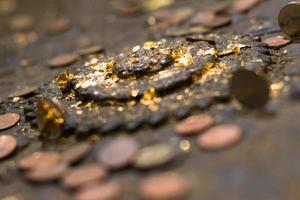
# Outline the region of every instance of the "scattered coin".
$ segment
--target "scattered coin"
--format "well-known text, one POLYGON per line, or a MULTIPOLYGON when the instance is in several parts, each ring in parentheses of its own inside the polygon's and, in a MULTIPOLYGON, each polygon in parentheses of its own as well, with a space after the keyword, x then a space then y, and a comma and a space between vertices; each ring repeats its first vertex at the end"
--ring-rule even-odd
POLYGON ((149 146, 145 147, 141 149, 137 156, 135 161, 134 164, 135 167, 141 169, 147 169, 160 166, 170 162, 171 161, 175 158, 176 154, 174 151, 173 147, 171 145, 165 144, 161 143, 163 144, 156 144, 149 146))
POLYGON ((61 67, 72 64, 77 60, 77 56, 75 54, 71 54, 67 53, 66 54, 62 54, 54 57, 49 60, 48 62, 48 66, 51 67, 55 68, 56 67, 61 67))
POLYGON ((98 53, 102 52, 103 51, 103 47, 100 45, 95 45, 93 46, 92 46, 80 49, 77 53, 82 56, 87 55, 98 53))
POLYGON ((300 2, 291 2, 282 8, 280 11, 278 19, 279 26, 280 26, 282 31, 287 35, 293 38, 297 38, 300 37, 300 27, 299 23, 300 17, 300 2))
POLYGON ((60 162, 53 165, 39 165, 39 167, 36 167, 26 172, 25 177, 29 180, 36 182, 46 182, 55 180, 61 177, 63 174, 67 169, 67 164, 64 162, 60 162))
POLYGON ((189 117, 182 121, 178 123, 175 127, 175 132, 180 135, 185 135, 198 134, 202 131, 214 124, 214 120, 210 115, 206 115, 202 114, 204 115, 198 115, 189 117))
POLYGON ((67 31, 70 27, 71 23, 69 19, 65 18, 61 18, 57 19, 50 23, 47 29, 48 33, 53 34, 61 33, 67 31))
POLYGON ((267 44, 269 47, 278 48, 288 45, 291 41, 291 40, 283 36, 273 36, 275 37, 270 37, 265 39, 263 42, 267 44))
POLYGON ((24 157, 18 162, 18 166, 19 168, 28 170, 30 169, 41 168, 44 166, 53 166, 62 161, 61 155, 55 152, 36 152, 34 153, 24 157))
POLYGON ((197 144, 198 142, 199 147, 206 150, 215 151, 230 147, 231 146, 235 144, 241 139, 242 135, 242 130, 238 126, 231 124, 222 124, 224 125, 219 125, 212 128, 208 130, 198 137, 197 144))
POLYGON ((10 128, 19 122, 20 118, 20 115, 17 113, 8 113, 0 115, 0 130, 4 130, 10 128))
POLYGON ((73 169, 70 169, 63 175, 62 180, 62 185, 67 188, 75 188, 83 185, 89 183, 105 178, 107 174, 106 170, 100 165, 96 164, 85 164, 73 169))
POLYGON ((126 137, 120 137, 116 139, 105 145, 99 152, 98 158, 100 162, 110 168, 115 169, 121 168, 126 166, 130 164, 134 159, 139 149, 139 145, 138 145, 137 141, 132 138, 126 137))
POLYGON ((68 163, 74 163, 78 161, 83 158, 83 157, 89 153, 92 147, 92 145, 88 142, 82 142, 78 144, 77 144, 73 147, 67 150, 62 153, 62 159, 68 163))
POLYGON ((0 135, 0 160, 6 158, 8 156, 13 153, 17 146, 17 141, 15 137, 11 135, 0 135))
POLYGON ((234 73, 232 78, 231 80, 230 87, 231 95, 235 98, 244 106, 253 109, 258 109, 262 108, 268 103, 270 96, 270 92, 269 83, 265 78, 258 75, 254 72, 246 70, 239 70, 234 73))
POLYGON ((121 198, 122 194, 122 192, 121 185, 115 182, 111 181, 108 182, 95 184, 87 187, 82 188, 79 192, 75 194, 75 199, 78 200, 117 200, 121 198))
POLYGON ((146 200, 167 200, 182 199, 187 193, 188 189, 188 185, 185 179, 179 175, 173 172, 166 172, 158 174, 149 176, 141 181, 138 191, 141 197, 146 200))
POLYGON ((34 19, 30 16, 26 15, 17 15, 10 19, 9 24, 10 28, 15 31, 22 31, 27 30, 33 27, 34 23, 34 19))
POLYGON ((236 12, 240 13, 249 11, 251 9, 258 4, 261 0, 234 0, 232 7, 232 9, 235 13, 236 12))
POLYGON ((206 10, 207 11, 201 11, 196 14, 191 20, 191 24, 194 25, 200 25, 211 28, 216 28, 229 24, 231 21, 231 16, 230 16, 226 14, 216 14, 215 12, 206 10))
POLYGON ((29 95, 33 93, 37 88, 36 86, 27 86, 29 87, 24 87, 16 90, 9 94, 8 97, 10 98, 17 97, 21 97, 29 95))

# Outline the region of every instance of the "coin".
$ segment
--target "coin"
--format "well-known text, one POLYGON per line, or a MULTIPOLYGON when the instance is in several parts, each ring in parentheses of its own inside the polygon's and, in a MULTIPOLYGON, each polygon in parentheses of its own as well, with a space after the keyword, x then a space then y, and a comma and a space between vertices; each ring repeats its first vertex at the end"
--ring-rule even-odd
POLYGON ((251 71, 245 70, 237 70, 233 75, 233 76, 231 80, 230 87, 231 95, 235 98, 244 106, 253 109, 259 109, 264 107, 268 102, 270 97, 270 93, 269 82, 263 77, 262 77, 251 71))
POLYGON ((64 162, 60 162, 52 165, 39 165, 39 167, 36 167, 32 169, 25 173, 25 177, 29 180, 36 182, 46 182, 55 180, 62 176, 63 174, 67 169, 67 164, 64 162))
POLYGON ((217 14, 213 11, 207 10, 205 11, 201 11, 196 14, 191 20, 191 24, 194 25, 202 25, 206 27, 213 28, 217 28, 228 24, 231 22, 231 18, 229 15, 225 14, 217 14))
POLYGON ((95 184, 87 187, 85 187, 78 191, 75 195, 75 199, 78 200, 116 200, 120 199, 122 195, 122 191, 121 186, 119 183, 111 181, 108 182, 95 184))
POLYGON ((152 175, 143 179, 139 185, 138 192, 141 197, 146 200, 166 200, 183 199, 187 193, 188 189, 188 185, 185 179, 179 175, 173 172, 163 172, 165 173, 161 173, 153 175, 152 175))
POLYGON ((223 124, 214 127, 208 130, 198 137, 197 142, 200 148, 207 150, 214 151, 221 150, 225 148, 227 148, 235 144, 240 140, 242 136, 242 132, 241 128, 233 124, 223 124))
POLYGON ((209 127, 214 123, 214 119, 209 115, 201 114, 203 115, 197 115, 189 117, 175 125, 175 132, 179 135, 185 135, 198 134, 202 131, 209 127))
POLYGON ((59 67, 63 67, 69 65, 73 63, 77 60, 77 56, 75 54, 67 53, 66 54, 62 54, 54 57, 49 60, 47 64, 50 67, 54 67, 52 68, 59 67))
POLYGON ((20 115, 17 113, 8 113, 0 115, 0 130, 4 130, 13 126, 17 123, 18 123, 20 119, 20 115))
POLYGON ((37 168, 43 166, 50 166, 55 165, 59 162, 62 161, 61 155, 55 152, 35 152, 35 153, 28 155, 20 159, 20 160, 18 163, 18 167, 22 169, 27 169, 25 170, 37 168))
POLYGON ((98 53, 99 53, 103 51, 103 47, 100 45, 95 45, 93 46, 87 47, 80 49, 77 53, 82 56, 87 55, 98 53))
POLYGON ((75 146, 65 151, 61 154, 63 160, 67 162, 68 163, 74 163, 78 161, 83 158, 83 157, 89 153, 92 147, 92 145, 88 142, 82 142, 75 145, 75 146))
POLYGON ((14 91, 7 96, 10 98, 17 97, 21 97, 29 95, 33 93, 37 88, 36 86, 29 86, 25 87, 18 89, 14 91))
POLYGON ((300 37, 300 27, 299 23, 300 19, 300 2, 291 2, 282 8, 280 11, 278 19, 279 26, 281 27, 282 32, 283 32, 287 35, 293 38, 297 38, 300 37))
POLYGON ((9 24, 10 28, 15 31, 22 31, 27 30, 33 27, 34 23, 34 19, 30 16, 26 15, 17 15, 10 19, 9 24))
POLYGON ((275 37, 270 37, 265 39, 263 42, 267 44, 269 47, 278 48, 288 45, 291 41, 291 40, 283 36, 273 36, 275 37))
POLYGON ((234 0, 232 7, 232 10, 235 12, 239 12, 239 13, 248 11, 258 4, 261 0, 234 0))
POLYGON ((116 169, 124 167, 130 164, 134 159, 139 149, 139 146, 136 140, 132 138, 126 137, 120 137, 108 143, 99 151, 98 158, 99 162, 103 163, 106 166, 113 169, 116 169))
POLYGON ((13 153, 17 146, 17 141, 15 137, 11 135, 1 135, 0 138, 0 160, 5 158, 13 153))
POLYGON ((65 174, 63 176, 61 182, 64 187, 69 188, 75 188, 83 185, 89 183, 99 180, 100 180, 106 177, 107 173, 104 167, 100 165, 91 163, 89 164, 81 165, 81 166, 71 169, 67 170, 65 174))
POLYGON ((175 154, 174 150, 172 146, 167 144, 162 143, 160 144, 156 144, 149 146, 145 147, 141 149, 137 156, 135 161, 134 164, 135 167, 141 169, 147 169, 160 166, 170 162, 171 161, 175 158, 175 154))
POLYGON ((69 19, 65 18, 61 18, 57 19, 50 23, 47 29, 48 33, 53 34, 61 33, 67 31, 70 27, 71 23, 69 19))

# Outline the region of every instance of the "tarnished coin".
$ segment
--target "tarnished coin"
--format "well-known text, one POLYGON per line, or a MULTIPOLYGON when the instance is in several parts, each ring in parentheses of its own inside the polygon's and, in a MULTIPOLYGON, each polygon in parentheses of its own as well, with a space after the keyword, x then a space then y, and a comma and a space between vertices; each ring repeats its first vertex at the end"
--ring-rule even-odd
POLYGON ((62 161, 61 155, 55 152, 36 152, 34 153, 29 155, 22 158, 18 163, 18 167, 22 169, 31 170, 37 168, 41 168, 44 166, 53 166, 62 161))
POLYGON ((130 164, 134 159, 138 152, 139 148, 139 146, 136 140, 132 138, 126 137, 120 137, 106 144, 99 152, 98 156, 98 160, 109 168, 116 169, 124 167, 130 164))
POLYGON ((253 109, 258 109, 262 108, 268 103, 270 96, 270 92, 269 83, 265 78, 258 75, 254 72, 246 70, 242 69, 244 70, 239 70, 234 73, 232 78, 231 80, 230 87, 231 95, 235 98, 244 106, 253 109))
POLYGON ((27 86, 29 87, 24 87, 16 90, 9 94, 8 97, 10 98, 17 97, 21 97, 29 95, 33 93, 37 88, 36 86, 27 86))
POLYGON ((100 45, 95 45, 93 46, 92 46, 80 49, 77 53, 82 56, 87 55, 98 53, 102 52, 103 51, 103 47, 100 45))
POLYGON ((100 165, 96 164, 85 164, 73 169, 69 169, 63 176, 61 182, 64 187, 69 188, 75 188, 83 185, 89 183, 99 180, 100 180, 106 177, 107 173, 104 167, 100 165))
POLYGON ((174 152, 174 148, 170 145, 161 143, 163 144, 155 144, 150 146, 144 147, 144 148, 140 150, 134 163, 134 167, 141 169, 146 169, 160 166, 170 162, 171 161, 175 158, 176 153, 174 152))
POLYGON ((75 193, 75 199, 78 200, 116 200, 120 199, 122 195, 122 193, 121 184, 111 181, 108 182, 95 184, 96 185, 91 185, 87 187, 82 188, 76 195, 75 193))
POLYGON ((29 180, 36 182, 46 182, 55 180, 61 177, 63 174, 67 169, 67 163, 63 162, 60 162, 53 165, 41 165, 32 169, 30 169, 27 173, 26 171, 25 177, 29 180))
POLYGON ((287 35, 293 38, 298 38, 299 40, 300 34, 300 23, 299 25, 300 17, 300 3, 299 1, 297 2, 292 2, 288 4, 281 9, 278 17, 278 21, 279 25, 281 28, 282 32, 283 32, 287 35))
POLYGON ((66 54, 62 54, 54 57, 49 60, 47 64, 48 64, 49 67, 54 67, 52 68, 58 67, 62 67, 72 64, 77 60, 77 56, 75 54, 67 53, 66 54))
POLYGON ((20 115, 17 113, 8 113, 0 115, 0 130, 3 130, 11 127, 18 123, 20 119, 20 115))
POLYGON ((291 44, 291 40, 283 36, 273 36, 275 37, 270 37, 265 39, 263 42, 269 46, 269 47, 278 48, 288 45, 290 42, 291 44))
POLYGON ((17 141, 15 137, 11 135, 1 135, 0 138, 0 160, 5 158, 11 154, 13 153, 17 146, 17 141))
POLYGON ((182 199, 186 195, 188 190, 188 186, 187 182, 184 178, 177 174, 173 172, 163 172, 165 173, 161 173, 149 176, 141 181, 138 191, 141 197, 146 200, 169 200, 182 199))
POLYGON ((232 10, 235 12, 239 12, 239 13, 248 11, 258 4, 261 0, 234 0, 232 7, 232 10))
POLYGON ((78 161, 83 158, 83 157, 89 153, 92 147, 92 145, 88 142, 82 142, 75 145, 75 146, 65 151, 61 154, 64 161, 68 163, 74 163, 78 161))
POLYGON ((240 140, 242 136, 242 132, 241 128, 236 125, 230 124, 223 124, 214 127, 208 130, 198 137, 197 142, 200 148, 207 150, 214 151, 221 150, 225 148, 227 148, 235 144, 240 140))
POLYGON ((203 115, 197 115, 189 117, 182 121, 176 124, 175 128, 175 132, 180 135, 185 135, 198 134, 205 129, 209 127, 214 123, 214 118, 209 115, 201 114, 203 115))

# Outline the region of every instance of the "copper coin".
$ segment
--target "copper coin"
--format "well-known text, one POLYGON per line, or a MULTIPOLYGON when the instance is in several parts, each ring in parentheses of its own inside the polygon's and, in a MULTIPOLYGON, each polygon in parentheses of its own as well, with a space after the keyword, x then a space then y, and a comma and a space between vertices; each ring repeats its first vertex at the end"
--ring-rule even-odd
POLYGON ((132 138, 126 137, 120 137, 106 144, 99 152, 98 157, 99 161, 108 167, 114 169, 116 169, 124 167, 130 164, 134 159, 139 149, 139 146, 136 140, 132 138))
POLYGON ((61 67, 72 64, 73 63, 77 60, 77 56, 75 54, 71 54, 67 53, 66 54, 62 54, 52 58, 48 61, 48 66, 53 67, 61 67))
POLYGON ((63 162, 60 162, 53 165, 41 165, 32 169, 27 172, 26 171, 25 177, 29 180, 36 182, 46 182, 55 180, 61 177, 63 174, 67 169, 67 163, 63 162))
POLYGON ((73 169, 70 169, 63 175, 62 180, 62 185, 67 188, 75 188, 83 185, 89 183, 105 178, 107 174, 107 172, 103 166, 96 164, 85 164, 73 169))
POLYGON ((110 182, 101 183, 82 188, 75 196, 75 199, 78 200, 117 200, 121 198, 122 194, 122 190, 120 184, 117 183, 112 181, 108 181, 110 182))
POLYGON ((229 15, 225 14, 216 14, 215 12, 207 10, 208 11, 201 11, 196 14, 191 20, 191 24, 194 25, 201 25, 210 28, 217 28, 228 24, 231 23, 231 18, 229 15))
POLYGON ((24 87, 16 90, 11 93, 10 93, 8 97, 10 98, 17 97, 21 97, 29 95, 33 93, 37 88, 36 86, 27 86, 29 87, 24 87))
POLYGON ((48 27, 48 32, 52 34, 62 33, 63 32, 67 31, 70 27, 71 24, 69 19, 65 18, 59 18, 61 19, 57 19, 50 23, 48 27))
POLYGON ((300 23, 299 25, 300 17, 300 2, 292 2, 288 4, 281 9, 278 18, 278 22, 281 29, 285 34, 293 38, 300 38, 300 23))
POLYGON ((17 113, 8 113, 0 115, 0 130, 4 130, 13 126, 18 123, 20 119, 20 115, 17 113))
POLYGON ((269 47, 278 48, 288 45, 291 41, 291 40, 283 36, 273 36, 275 37, 270 37, 265 39, 263 42, 267 44, 269 47))
POLYGON ((143 149, 142 148, 138 154, 134 163, 134 167, 142 169, 147 169, 160 166, 170 162, 171 161, 175 158, 176 154, 174 149, 171 145, 161 143, 163 144, 157 144, 145 147, 143 149))
POLYGON ((261 0, 234 0, 232 7, 232 10, 235 12, 239 12, 239 13, 248 11, 258 4, 261 0))
POLYGON ((240 140, 242 136, 242 132, 241 128, 235 125, 231 124, 222 124, 224 125, 219 125, 212 128, 208 130, 198 137, 197 142, 200 148, 207 150, 215 151, 216 150, 220 150, 231 146, 235 144, 240 140))
POLYGON ((185 179, 179 175, 173 172, 167 172, 163 173, 162 173, 150 176, 142 180, 139 186, 138 190, 141 197, 146 200, 167 200, 182 199, 187 193, 188 189, 188 185, 185 179))
POLYGON ((29 170, 27 169, 32 169, 44 166, 50 166, 55 165, 60 162, 62 161, 61 155, 55 152, 36 152, 34 153, 24 157, 18 162, 18 166, 19 168, 29 170))
POLYGON ((82 142, 73 147, 67 150, 62 153, 62 158, 65 162, 70 163, 74 163, 78 161, 83 158, 83 157, 89 153, 92 147, 92 145, 88 142, 82 142))
POLYGON ((80 49, 77 53, 82 56, 87 55, 99 53, 103 51, 103 47, 99 45, 96 45, 92 46, 80 49))
POLYGON ((214 121, 213 117, 209 116, 211 115, 206 115, 202 114, 204 115, 197 115, 189 117, 182 121, 178 123, 177 124, 175 127, 175 132, 180 135, 184 135, 199 134, 199 133, 212 125, 213 125, 214 121))
POLYGON ((13 153, 17 146, 17 141, 15 137, 11 135, 0 135, 0 159, 6 158, 8 156, 13 153))

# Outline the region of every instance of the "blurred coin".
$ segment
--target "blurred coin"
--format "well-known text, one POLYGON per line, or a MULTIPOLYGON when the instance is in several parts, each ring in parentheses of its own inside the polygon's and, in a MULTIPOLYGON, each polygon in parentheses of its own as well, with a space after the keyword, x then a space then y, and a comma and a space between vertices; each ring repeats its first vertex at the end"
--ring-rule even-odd
POLYGON ((107 174, 106 170, 101 165, 95 164, 87 164, 71 169, 70 169, 63 175, 62 180, 61 182, 64 187, 69 188, 75 188, 83 185, 89 183, 105 178, 107 174))
POLYGON ((174 149, 171 145, 165 144, 161 143, 163 144, 156 144, 149 146, 145 147, 141 149, 137 156, 135 161, 134 164, 135 167, 141 169, 146 169, 160 166, 165 164, 173 160, 174 159, 176 154, 174 149))
POLYGON ((18 89, 14 91, 7 96, 10 98, 17 97, 21 97, 29 95, 33 93, 37 88, 36 86, 29 86, 25 87, 18 89))
POLYGON ((106 144, 99 152, 98 156, 98 160, 105 165, 110 168, 115 169, 121 168, 126 166, 132 162, 137 154, 139 149, 139 146, 136 140, 132 138, 126 137, 120 137, 106 144))
POLYGON ((300 36, 300 23, 299 25, 300 17, 300 2, 291 2, 282 8, 280 11, 278 19, 279 26, 280 26, 282 31, 287 35, 293 38, 299 38, 300 36))
POLYGON ((201 114, 203 115, 197 115, 189 117, 176 124, 175 128, 175 132, 179 135, 185 135, 198 134, 202 131, 214 124, 214 119, 209 115, 201 114))
POLYGON ((75 194, 75 199, 78 200, 117 200, 121 198, 122 194, 122 190, 120 184, 117 183, 112 181, 110 181, 108 182, 95 184, 93 185, 87 186, 79 190, 80 191, 75 194))
POLYGON ((242 135, 242 131, 238 126, 231 124, 222 124, 224 125, 219 125, 212 128, 208 130, 198 137, 197 142, 200 148, 207 150, 213 151, 220 150, 227 148, 235 144, 241 139, 242 135))
POLYGON ((63 67, 67 65, 73 64, 77 59, 77 56, 75 54, 65 53, 67 54, 62 54, 54 57, 49 60, 48 63, 47 63, 49 67, 54 67, 52 68, 59 67, 63 67))
POLYGON ((17 6, 17 1, 15 0, 0 0, 0 14, 6 15, 11 13, 15 11, 17 6))
POLYGON ((55 152, 35 152, 35 153, 28 155, 20 159, 18 163, 18 167, 22 169, 31 170, 39 167, 46 166, 50 166, 55 165, 60 162, 62 161, 61 155, 55 152))
POLYGON ((0 115, 0 130, 3 130, 11 127, 18 123, 20 119, 20 115, 17 113, 8 113, 0 115))
POLYGON ((268 103, 270 96, 270 92, 269 83, 265 78, 258 75, 254 72, 246 70, 242 69, 244 70, 239 70, 234 73, 232 78, 231 80, 230 87, 231 95, 236 99, 244 106, 253 109, 258 109, 262 108, 268 103))
POLYGON ((205 11, 199 11, 191 20, 191 24, 194 25, 201 25, 210 28, 216 28, 229 24, 231 21, 231 16, 230 16, 226 14, 216 14, 216 13, 212 11, 207 10, 205 11))
POLYGON ((291 40, 283 36, 273 36, 275 37, 270 37, 265 39, 263 42, 267 44, 269 47, 278 48, 288 45, 291 41, 291 40))
POLYGON ((165 171, 165 173, 161 173, 153 175, 150 176, 143 179, 140 184, 139 187, 138 191, 141 197, 146 200, 169 200, 182 199, 187 194, 188 186, 188 185, 185 179, 176 173, 170 172, 166 173, 165 171))
POLYGON ((34 23, 34 19, 30 16, 26 15, 17 15, 10 19, 9 24, 10 28, 15 31, 22 31, 27 30, 33 27, 34 23))
POLYGON ((248 11, 258 4, 261 0, 234 0, 232 7, 232 10, 235 12, 239 12, 239 13, 248 11))
POLYGON ((92 147, 92 145, 88 142, 83 142, 79 143, 67 150, 62 153, 62 158, 65 162, 70 163, 74 163, 78 161, 88 154, 90 151, 92 147))
POLYGON ((100 45, 95 45, 93 46, 92 46, 80 49, 77 53, 82 56, 87 55, 98 53, 102 52, 103 51, 103 47, 100 45))
POLYGON ((70 28, 71 24, 70 20, 66 18, 60 18, 55 20, 50 23, 47 29, 47 32, 51 34, 56 34, 61 33, 66 31, 70 28))
POLYGON ((17 141, 15 137, 11 135, 0 135, 0 160, 6 158, 8 156, 13 153, 17 146, 17 141))

